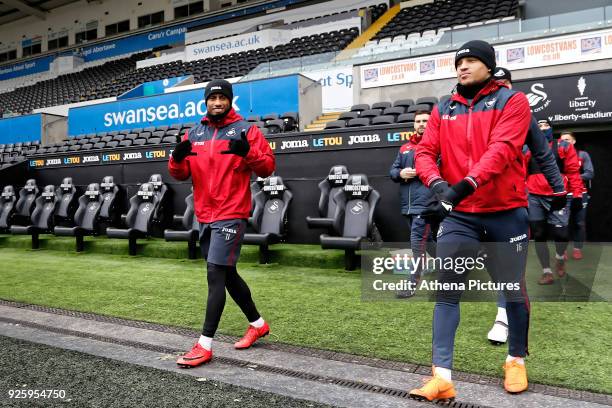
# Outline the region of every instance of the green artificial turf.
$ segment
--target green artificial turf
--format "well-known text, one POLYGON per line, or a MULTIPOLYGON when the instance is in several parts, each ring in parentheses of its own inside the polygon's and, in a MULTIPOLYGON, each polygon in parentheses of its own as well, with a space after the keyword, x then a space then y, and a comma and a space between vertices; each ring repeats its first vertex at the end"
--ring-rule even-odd
MULTIPOLYGON (((270 340, 376 357, 425 364, 430 362, 432 303, 399 301, 385 302, 362 302, 361 297, 361 273, 330 267, 342 263, 342 255, 298 245, 284 247, 274 256, 284 264, 258 265, 256 251, 246 250, 238 269, 250 286, 261 314, 272 325, 270 340)), ((173 259, 163 258, 175 251, 186 251, 184 247, 153 242, 142 250, 154 251, 157 258, 116 255, 110 249, 122 249, 126 242, 107 244, 100 240, 95 243, 103 253, 60 251, 69 247, 69 242, 53 239, 45 244, 45 250, 31 251, 11 238, 0 242, 0 298, 199 329, 202 323, 206 294, 205 268, 202 260, 173 259)), ((609 303, 533 303, 532 308, 528 366, 530 379, 535 382, 607 393, 612 392, 611 359, 612 308, 609 303)), ((507 347, 493 347, 485 339, 496 313, 495 303, 462 303, 462 321, 456 337, 455 369, 501 377, 507 347)), ((239 336, 244 332, 247 322, 235 304, 229 300, 218 331, 239 336)))

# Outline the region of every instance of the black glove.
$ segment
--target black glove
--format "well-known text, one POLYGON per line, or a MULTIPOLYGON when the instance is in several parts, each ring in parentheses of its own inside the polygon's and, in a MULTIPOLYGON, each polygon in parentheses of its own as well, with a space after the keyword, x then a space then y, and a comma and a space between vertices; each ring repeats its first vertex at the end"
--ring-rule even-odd
POLYGON ((457 205, 464 199, 475 191, 475 188, 471 182, 464 178, 463 180, 450 187, 446 181, 439 181, 432 186, 431 188, 435 195, 435 199, 428 205, 425 211, 421 214, 421 218, 423 218, 429 223, 442 221, 452 210, 457 205))
POLYGON ((566 194, 562 194, 564 195, 556 195, 552 197, 551 206, 551 211, 558 211, 566 207, 567 203, 567 198, 566 194))
POLYGON ((173 160, 179 163, 184 160, 188 156, 193 156, 198 155, 192 151, 192 145, 189 139, 186 139, 177 144, 172 153, 173 160))
POLYGON ((244 158, 248 153, 250 149, 250 146, 247 139, 245 130, 242 130, 240 139, 233 139, 229 141, 229 149, 221 152, 221 154, 235 154, 244 158))
POLYGON ((582 197, 573 197, 570 206, 570 208, 572 212, 576 212, 580 211, 583 207, 583 201, 582 197))

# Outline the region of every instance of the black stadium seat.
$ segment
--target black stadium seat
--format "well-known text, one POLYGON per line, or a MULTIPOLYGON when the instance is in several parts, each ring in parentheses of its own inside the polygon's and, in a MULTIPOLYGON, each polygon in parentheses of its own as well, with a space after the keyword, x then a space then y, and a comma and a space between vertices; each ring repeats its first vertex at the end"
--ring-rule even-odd
MULTIPOLYGON (((115 182, 113 176, 105 176, 100 184, 100 189, 103 200, 99 213, 99 217, 102 227, 109 226, 118 226, 121 218, 121 211, 120 204, 123 192, 115 182)), ((106 228, 100 228, 103 230, 106 228)))
POLYGON ((297 112, 284 112, 280 117, 280 119, 284 120, 285 124, 284 125, 284 131, 286 132, 296 131, 299 125, 299 117, 297 112))
POLYGON ((403 107, 406 109, 410 106, 414 105, 415 103, 413 99, 402 99, 395 101, 393 106, 396 107, 403 107))
POLYGON ((352 119, 348 121, 348 123, 347 127, 358 127, 369 126, 370 124, 370 119, 368 118, 355 118, 357 119, 352 119))
POLYGON ((381 115, 382 110, 380 109, 368 109, 370 110, 365 110, 360 113, 359 118, 373 118, 381 115))
POLYGON ((137 238, 144 238, 150 235, 153 219, 153 215, 159 202, 152 183, 143 183, 136 194, 130 200, 130 208, 127 214, 126 219, 127 229, 112 228, 112 227, 107 228, 106 233, 109 238, 129 239, 129 255, 136 255, 137 243, 137 238))
POLYGON ((320 192, 318 207, 319 217, 313 217, 307 216, 306 221, 309 228, 331 228, 333 224, 333 218, 336 208, 336 203, 333 197, 342 190, 348 179, 349 175, 347 167, 343 165, 336 165, 331 168, 327 177, 318 184, 320 192))
POLYGON ((372 120, 371 124, 374 125, 384 125, 391 124, 395 123, 395 117, 391 115, 385 115, 381 116, 375 117, 372 120))
POLYGON ((401 106, 396 106, 398 107, 391 107, 387 108, 383 111, 383 115, 387 115, 385 116, 391 115, 395 118, 404 113, 405 113, 405 108, 401 106))
POLYGON ((370 105, 366 104, 356 104, 358 105, 353 105, 350 110, 352 112, 356 112, 360 113, 366 110, 368 110, 370 109, 370 105))
POLYGON ((344 112, 340 114, 339 119, 340 120, 344 120, 346 124, 349 120, 359 118, 359 112, 344 112))
POLYGON ((56 192, 58 202, 54 217, 54 225, 67 226, 71 226, 74 219, 74 213, 78 204, 78 199, 76 187, 74 185, 71 177, 65 177, 56 192))
POLYGON ((17 223, 23 225, 29 223, 31 215, 34 209, 36 199, 39 193, 39 190, 34 179, 29 179, 24 186, 19 192, 19 197, 15 205, 15 211, 13 223, 17 223))
POLYGON ((284 120, 280 119, 273 119, 275 120, 270 120, 266 122, 265 126, 268 130, 270 134, 275 134, 282 133, 284 128, 285 123, 284 120))
POLYGON ((343 120, 334 120, 336 121, 331 121, 327 123, 326 122, 325 129, 334 129, 345 128, 346 126, 346 122, 343 120))
POLYGON ((438 103, 438 99, 439 98, 431 96, 433 97, 422 97, 417 99, 416 102, 417 105, 422 104, 426 104, 430 105, 430 108, 434 105, 438 103))
POLYGON ((414 122, 415 114, 413 113, 405 113, 400 115, 399 115, 396 121, 396 122, 401 123, 403 123, 414 122))
POLYGON ((407 108, 406 113, 413 113, 417 111, 427 111, 427 112, 431 111, 432 106, 428 104, 416 104, 407 108))
POLYGON ((76 251, 81 252, 84 248, 84 236, 93 235, 98 235, 98 219, 102 205, 104 202, 104 198, 100 191, 100 186, 96 183, 90 183, 84 193, 78 200, 79 204, 74 216, 74 226, 55 226, 54 230, 54 235, 59 236, 74 236, 76 240, 76 251))
POLYGON ((372 104, 371 109, 379 109, 383 110, 392 107, 392 104, 389 102, 379 102, 372 104))
POLYGON ((174 216, 174 221, 182 224, 184 230, 178 230, 166 229, 164 232, 164 237, 166 241, 186 241, 188 244, 188 255, 189 259, 197 259, 197 243, 199 236, 199 223, 195 215, 193 192, 185 198, 186 208, 184 214, 180 216, 174 216))
POLYGON ((5 232, 9 230, 12 221, 12 217, 15 211, 16 196, 12 185, 8 185, 3 188, 2 194, 0 196, 0 232, 5 232))
POLYGON ((249 221, 256 233, 245 233, 243 243, 249 244, 259 245, 260 263, 269 263, 270 259, 269 249, 269 245, 281 242, 284 238, 285 234, 285 226, 287 218, 287 211, 293 196, 284 184, 282 178, 278 176, 269 176, 264 182, 262 189, 255 197, 255 206, 253 214, 249 221))
POLYGON ((57 198, 55 188, 53 185, 48 185, 44 187, 42 194, 35 200, 35 208, 30 218, 30 223, 27 225, 12 225, 10 228, 11 234, 20 235, 31 235, 32 241, 32 249, 39 249, 39 235, 45 233, 51 232, 53 228, 53 221, 57 198))
POLYGON ((337 192, 334 198, 337 206, 333 219, 333 229, 337 237, 326 234, 320 236, 321 244, 323 249, 345 249, 345 269, 354 270, 356 266, 355 252, 359 249, 362 241, 375 238, 375 227, 373 216, 381 195, 369 185, 367 177, 362 174, 351 174, 341 192, 337 192))

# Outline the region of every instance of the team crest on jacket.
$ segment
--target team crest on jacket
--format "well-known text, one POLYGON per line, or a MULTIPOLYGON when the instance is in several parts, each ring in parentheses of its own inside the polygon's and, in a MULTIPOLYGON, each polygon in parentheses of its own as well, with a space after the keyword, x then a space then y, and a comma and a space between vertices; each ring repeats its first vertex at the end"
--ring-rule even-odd
POLYGON ((485 102, 486 109, 487 108, 492 108, 497 100, 497 98, 494 98, 489 101, 485 102))
POLYGON ((231 128, 227 133, 228 136, 232 137, 232 136, 236 135, 236 130, 235 128, 231 128))

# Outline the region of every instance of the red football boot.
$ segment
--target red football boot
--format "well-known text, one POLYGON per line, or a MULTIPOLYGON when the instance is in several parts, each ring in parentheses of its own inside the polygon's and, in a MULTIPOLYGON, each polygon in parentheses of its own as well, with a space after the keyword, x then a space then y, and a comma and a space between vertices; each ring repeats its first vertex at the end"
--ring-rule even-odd
POLYGON ((574 260, 582 260, 583 258, 582 250, 580 249, 574 248, 573 250, 573 254, 572 256, 574 260))
POLYGON ((182 356, 177 360, 177 365, 184 368, 190 368, 195 367, 208 362, 212 359, 212 350, 207 350, 198 343, 196 343, 190 351, 182 356))
POLYGON ((237 349, 245 349, 250 347, 260 338, 265 336, 269 334, 270 329, 268 323, 264 321, 264 325, 260 328, 257 328, 251 325, 250 324, 244 336, 237 342, 233 345, 237 349))

